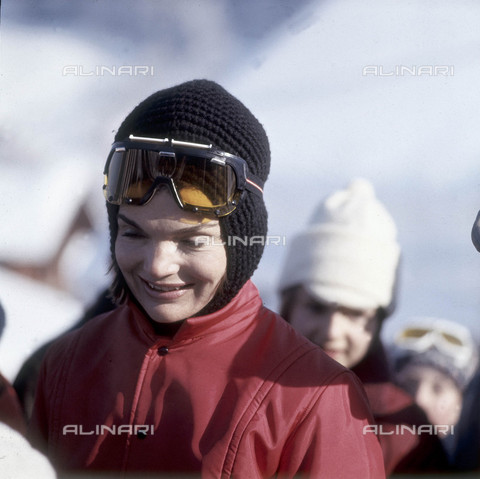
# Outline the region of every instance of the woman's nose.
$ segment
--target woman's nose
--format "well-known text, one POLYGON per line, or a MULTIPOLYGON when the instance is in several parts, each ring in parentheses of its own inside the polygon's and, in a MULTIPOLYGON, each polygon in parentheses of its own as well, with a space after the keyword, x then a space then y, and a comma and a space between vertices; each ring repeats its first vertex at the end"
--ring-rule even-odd
POLYGON ((348 325, 346 319, 342 313, 335 309, 332 309, 325 313, 325 320, 324 324, 325 328, 325 333, 328 339, 330 340, 339 338, 343 336, 348 325))
POLYGON ((173 242, 165 241, 154 244, 150 249, 149 252, 146 256, 144 266, 153 278, 160 278, 174 274, 176 274, 179 270, 179 256, 176 245, 173 242))

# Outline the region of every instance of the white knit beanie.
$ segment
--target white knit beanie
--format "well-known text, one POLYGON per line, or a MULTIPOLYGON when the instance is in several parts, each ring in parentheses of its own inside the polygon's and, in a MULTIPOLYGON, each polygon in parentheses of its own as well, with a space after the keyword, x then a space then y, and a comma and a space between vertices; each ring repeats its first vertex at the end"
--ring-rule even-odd
POLYGON ((322 302, 337 304, 354 309, 366 309, 382 307, 388 310, 392 306, 400 253, 400 249, 396 237, 396 227, 392 218, 383 205, 376 199, 373 187, 366 179, 356 179, 344 190, 337 191, 325 199, 315 212, 307 229, 292 240, 281 277, 279 288, 281 292, 292 286, 303 285, 309 293, 322 302))

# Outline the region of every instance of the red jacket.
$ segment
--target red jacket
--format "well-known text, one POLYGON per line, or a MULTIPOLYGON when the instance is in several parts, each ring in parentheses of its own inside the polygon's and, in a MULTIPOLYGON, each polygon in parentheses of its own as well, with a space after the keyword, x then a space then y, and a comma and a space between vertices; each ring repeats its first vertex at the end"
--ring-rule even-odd
POLYGON ((362 386, 354 375, 330 359, 317 347, 299 335, 280 317, 264 307, 254 285, 250 281, 226 307, 211 315, 187 319, 173 338, 157 336, 150 322, 132 302, 95 319, 81 329, 66 336, 51 348, 43 365, 31 426, 32 440, 38 445, 43 442, 47 454, 61 470, 88 470, 199 472, 205 477, 265 478, 278 474, 288 478, 303 472, 312 477, 365 479, 384 477, 382 454, 375 434, 364 434, 364 429, 372 420, 362 386))

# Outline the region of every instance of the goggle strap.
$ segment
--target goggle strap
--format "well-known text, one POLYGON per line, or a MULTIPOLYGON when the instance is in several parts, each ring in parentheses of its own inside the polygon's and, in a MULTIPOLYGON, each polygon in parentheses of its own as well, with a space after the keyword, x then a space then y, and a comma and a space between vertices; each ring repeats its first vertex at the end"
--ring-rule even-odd
POLYGON ((250 173, 246 179, 246 189, 251 192, 261 197, 263 196, 263 192, 264 182, 258 177, 254 175, 251 174, 250 173))

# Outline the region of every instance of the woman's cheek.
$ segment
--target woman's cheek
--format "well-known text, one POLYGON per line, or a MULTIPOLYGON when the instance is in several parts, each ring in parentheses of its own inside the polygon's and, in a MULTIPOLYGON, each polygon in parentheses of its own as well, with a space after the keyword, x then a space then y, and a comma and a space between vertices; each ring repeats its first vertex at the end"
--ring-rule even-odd
POLYGON ((127 269, 137 262, 138 250, 139 249, 128 247, 123 240, 117 240, 115 246, 115 256, 117 263, 121 270, 127 269))

